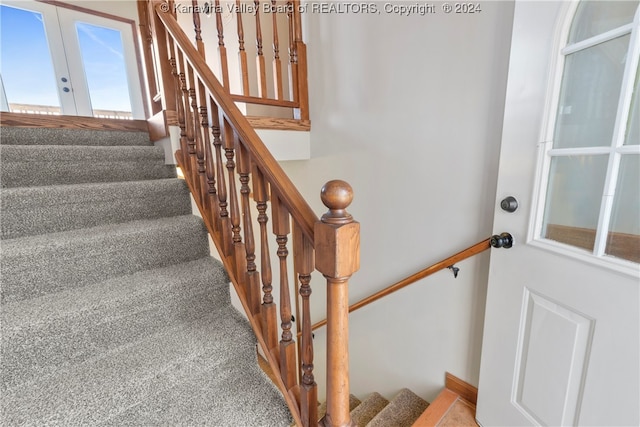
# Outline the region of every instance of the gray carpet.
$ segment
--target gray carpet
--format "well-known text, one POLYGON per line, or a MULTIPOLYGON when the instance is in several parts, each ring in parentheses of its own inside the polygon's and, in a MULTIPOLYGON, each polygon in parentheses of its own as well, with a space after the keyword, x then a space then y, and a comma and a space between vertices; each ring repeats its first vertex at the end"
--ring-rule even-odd
POLYGON ((0 133, 1 177, 0 201, 1 229, 0 239, 1 425, 144 426, 289 426, 292 418, 280 393, 256 364, 256 340, 246 320, 231 306, 227 276, 222 265, 210 257, 205 229, 200 219, 191 215, 188 194, 184 182, 175 178, 175 169, 164 165, 161 151, 151 146, 145 134, 107 131, 2 128, 0 133))

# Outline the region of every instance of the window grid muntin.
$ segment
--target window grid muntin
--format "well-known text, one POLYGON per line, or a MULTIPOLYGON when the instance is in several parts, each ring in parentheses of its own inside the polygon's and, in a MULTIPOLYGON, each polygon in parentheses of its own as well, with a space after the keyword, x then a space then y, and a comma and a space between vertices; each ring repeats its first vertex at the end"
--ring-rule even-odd
MULTIPOLYGON (((582 41, 568 45, 560 50, 561 60, 557 80, 557 88, 554 93, 555 105, 551 112, 553 119, 549 121, 547 130, 549 137, 543 146, 546 152, 542 177, 542 187, 539 193, 540 201, 536 218, 536 238, 545 241, 551 241, 570 248, 574 251, 583 252, 589 252, 580 248, 560 242, 545 238, 543 234, 544 228, 544 214, 547 208, 546 199, 550 180, 551 158, 558 156, 609 154, 609 164, 607 171, 596 232, 596 240, 591 254, 601 259, 608 257, 613 258, 605 253, 606 246, 621 158, 622 154, 640 154, 640 145, 623 146, 631 105, 631 101, 640 55, 640 4, 636 9, 633 22, 582 41), (616 120, 610 145, 601 147, 553 148, 553 141, 560 99, 566 56, 627 34, 631 34, 629 43, 619 99, 616 120)), ((575 16, 577 6, 572 10, 569 28, 575 16)), ((568 27, 565 33, 565 40, 568 39, 568 27)))

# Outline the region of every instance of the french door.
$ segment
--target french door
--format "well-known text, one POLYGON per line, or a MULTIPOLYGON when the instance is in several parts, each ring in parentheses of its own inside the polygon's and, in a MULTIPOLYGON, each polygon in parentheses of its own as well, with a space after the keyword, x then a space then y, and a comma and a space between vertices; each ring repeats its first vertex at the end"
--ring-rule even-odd
POLYGON ((2 89, 2 109, 7 111, 34 113, 141 119, 145 118, 144 107, 135 49, 133 27, 130 23, 36 1, 1 0, 0 5, 1 30, 0 47, 2 58, 0 65, 2 89))

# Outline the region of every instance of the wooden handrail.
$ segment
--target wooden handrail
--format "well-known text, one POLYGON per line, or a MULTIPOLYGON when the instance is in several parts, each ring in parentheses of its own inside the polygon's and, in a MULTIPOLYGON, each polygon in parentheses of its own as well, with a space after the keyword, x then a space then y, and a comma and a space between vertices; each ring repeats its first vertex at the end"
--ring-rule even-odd
POLYGON ((271 106, 278 107, 289 108, 293 108, 297 107, 297 103, 291 101, 257 97, 231 94, 232 99, 237 102, 249 103, 254 104, 271 106))
MULTIPOLYGON (((455 264, 463 260, 478 254, 490 248, 490 237, 466 249, 440 261, 380 291, 354 304, 349 306, 349 313, 354 311, 382 298, 393 293, 426 277, 455 264)), ((327 324, 327 318, 312 325, 312 330, 315 330, 327 324)))
POLYGON ((254 130, 249 124, 228 93, 223 87, 204 60, 184 33, 177 21, 167 13, 163 13, 163 9, 157 4, 156 13, 168 32, 184 54, 185 58, 193 68, 212 95, 220 108, 221 112, 231 124, 257 164, 279 196, 288 208, 295 221, 300 224, 303 232, 310 241, 314 241, 313 227, 319 219, 302 196, 254 130))

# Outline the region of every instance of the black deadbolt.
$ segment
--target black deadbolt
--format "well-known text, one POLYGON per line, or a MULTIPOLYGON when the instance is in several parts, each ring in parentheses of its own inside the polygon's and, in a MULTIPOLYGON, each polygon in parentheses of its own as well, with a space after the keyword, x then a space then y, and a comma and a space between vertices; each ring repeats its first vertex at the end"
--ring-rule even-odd
POLYGON ((501 201, 500 205, 503 210, 511 213, 516 211, 518 207, 518 203, 514 196, 509 196, 507 197, 501 201))

